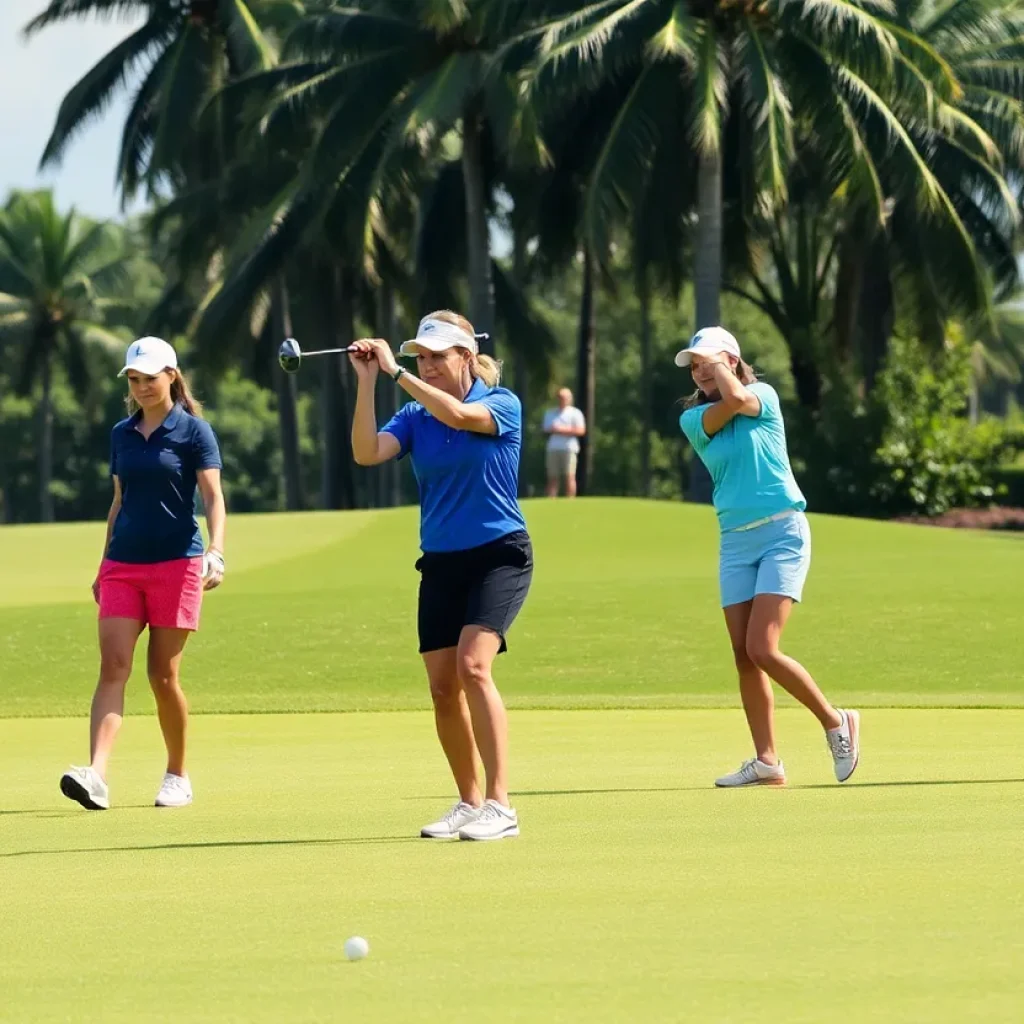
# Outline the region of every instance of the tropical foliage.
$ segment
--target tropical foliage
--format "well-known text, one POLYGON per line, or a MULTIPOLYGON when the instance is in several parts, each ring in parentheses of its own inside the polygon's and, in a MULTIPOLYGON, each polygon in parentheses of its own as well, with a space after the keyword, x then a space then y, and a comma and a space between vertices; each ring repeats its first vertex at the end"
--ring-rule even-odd
MULTIPOLYGON (((126 198, 144 191, 155 204, 146 245, 162 270, 161 293, 126 320, 98 306, 76 315, 83 325, 42 346, 15 340, 22 361, 41 351, 71 381, 87 339, 122 322, 182 339, 211 392, 261 425, 241 452, 247 507, 387 504, 410 494, 397 468, 368 476, 351 464, 345 430, 353 385, 345 361, 326 359, 299 383, 275 371, 273 351, 282 335, 342 344, 364 330, 397 339, 428 309, 455 304, 491 337, 534 426, 554 380, 570 378, 592 426, 581 463, 583 489, 658 495, 701 494, 701 475, 684 457, 670 410, 679 386, 666 356, 693 328, 722 320, 735 327, 790 401, 795 451, 819 507, 887 515, 905 507, 882 482, 927 476, 953 449, 909 441, 898 414, 899 388, 915 360, 946 366, 957 400, 921 385, 906 401, 929 407, 988 474, 1002 448, 972 441, 985 414, 1010 410, 1023 374, 1018 288, 1024 148, 1024 15, 1016 0, 472 0, 53 0, 28 27, 115 13, 139 14, 139 25, 70 91, 61 107, 42 162, 59 162, 70 140, 122 90, 131 97, 120 154, 118 187, 126 198), (864 429, 859 449, 849 441, 853 423, 864 429), (264 460, 274 487, 253 470, 264 460)), ((1 283, 5 331, 24 330, 27 296, 1 283)), ((981 477, 947 500, 987 501, 981 477)), ((526 488, 542 440, 534 433, 523 471, 526 488)), ((112 270, 87 267, 103 300, 112 270)), ((391 413, 395 395, 383 392, 379 415, 391 413)), ((46 385, 28 372, 23 388, 46 385)))

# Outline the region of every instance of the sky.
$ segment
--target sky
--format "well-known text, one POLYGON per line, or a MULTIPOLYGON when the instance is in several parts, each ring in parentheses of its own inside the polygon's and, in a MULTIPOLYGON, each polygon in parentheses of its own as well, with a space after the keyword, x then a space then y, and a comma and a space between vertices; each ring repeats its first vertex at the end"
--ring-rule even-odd
POLYGON ((129 100, 122 94, 100 117, 89 123, 67 148, 61 167, 40 174, 38 164, 64 95, 97 60, 132 31, 136 23, 121 20, 72 22, 46 28, 26 42, 22 33, 25 24, 46 6, 46 0, 0 0, 0 202, 11 188, 53 187, 60 208, 73 207, 94 218, 121 217, 120 202, 114 187, 114 173, 120 138, 120 129, 129 100))

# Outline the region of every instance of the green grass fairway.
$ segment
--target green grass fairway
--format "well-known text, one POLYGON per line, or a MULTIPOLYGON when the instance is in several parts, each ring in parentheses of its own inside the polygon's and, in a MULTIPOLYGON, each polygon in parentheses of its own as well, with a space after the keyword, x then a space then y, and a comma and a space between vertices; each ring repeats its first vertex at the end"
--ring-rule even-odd
POLYGON ((780 731, 793 786, 783 791, 714 792, 707 781, 747 749, 740 711, 521 712, 512 719, 521 838, 498 844, 434 843, 411 837, 449 799, 450 787, 427 714, 209 716, 195 720, 193 772, 199 802, 184 811, 156 811, 150 804, 163 763, 154 719, 128 721, 111 780, 117 809, 89 815, 58 796, 57 772, 84 742, 82 721, 0 722, 0 777, 5 781, 0 864, 0 1020, 14 1022, 390 1022, 561 1021, 814 1022, 838 1015, 851 1022, 1018 1022, 1024 1001, 1021 864, 1024 857, 1024 711, 874 711, 864 715, 865 758, 855 782, 837 787, 819 730, 797 710, 780 713, 780 731), (353 933, 368 938, 372 956, 361 964, 344 962, 342 944, 353 933))
MULTIPOLYGON (((230 518, 227 583, 206 600, 203 628, 187 657, 186 682, 195 711, 240 712, 415 709, 428 706, 415 649, 416 509, 381 512, 230 518)), ((626 500, 526 503, 538 557, 533 592, 510 638, 512 655, 500 662, 499 681, 511 705, 522 708, 736 706, 735 682, 717 599, 717 535, 709 509, 626 500)), ((814 557, 806 598, 787 631, 787 648, 809 666, 829 693, 861 705, 1023 706, 1020 665, 1024 539, 812 516, 814 557)), ((82 714, 96 673, 95 610, 89 591, 103 537, 99 524, 0 529, 4 587, 0 597, 0 717, 82 714)), ((131 709, 150 711, 144 684, 133 689, 131 709)))
POLYGON ((207 599, 202 632, 189 644, 184 681, 193 707, 190 766, 198 803, 179 812, 153 809, 163 750, 144 677, 132 681, 127 722, 112 765, 113 811, 88 815, 58 794, 59 772, 86 757, 88 705, 96 673, 95 610, 89 591, 103 534, 96 524, 0 530, 0 1021, 200 1024, 334 1022, 699 1022, 1020 1022, 1024 1005, 1024 746, 1021 639, 1024 542, 1021 538, 815 517, 811 583, 787 633, 787 649, 807 663, 837 704, 863 708, 863 763, 852 783, 839 788, 817 723, 780 696, 778 736, 792 786, 784 790, 715 792, 710 781, 748 755, 749 743, 717 600, 715 523, 709 509, 621 500, 528 503, 538 559, 534 589, 495 674, 512 712, 513 796, 524 830, 520 839, 492 845, 419 841, 418 828, 447 808, 454 793, 436 740, 415 639, 416 510, 230 518, 227 584, 207 599), (370 959, 347 964, 342 945, 354 933, 369 939, 370 959))

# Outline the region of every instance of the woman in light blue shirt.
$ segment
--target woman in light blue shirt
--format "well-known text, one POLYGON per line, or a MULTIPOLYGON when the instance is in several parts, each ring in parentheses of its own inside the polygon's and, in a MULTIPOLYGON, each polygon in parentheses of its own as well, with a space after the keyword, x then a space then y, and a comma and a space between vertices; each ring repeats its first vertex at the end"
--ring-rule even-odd
POLYGON ((740 694, 755 748, 755 757, 743 763, 739 770, 716 780, 716 786, 784 785, 787 777, 775 746, 772 679, 816 715, 825 730, 837 780, 843 783, 852 775, 859 761, 859 713, 836 708, 826 699, 805 667, 779 650, 782 632, 794 604, 800 601, 810 563, 811 543, 805 500, 791 471, 778 395, 769 384, 758 382, 750 366, 743 361, 736 338, 719 326, 700 330, 675 358, 676 366, 690 367, 697 389, 679 420, 682 430, 713 478, 713 501, 721 529, 720 562, 721 601, 739 675, 740 694))

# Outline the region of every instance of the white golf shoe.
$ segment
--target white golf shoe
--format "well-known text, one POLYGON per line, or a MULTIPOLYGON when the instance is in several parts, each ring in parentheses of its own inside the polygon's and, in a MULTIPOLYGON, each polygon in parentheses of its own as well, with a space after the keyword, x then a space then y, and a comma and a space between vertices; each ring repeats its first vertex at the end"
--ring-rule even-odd
POLYGON ((155 806, 173 808, 186 806, 192 803, 193 797, 191 783, 187 776, 182 777, 167 772, 155 800, 155 806))
POLYGON ((440 819, 423 827, 420 834, 423 838, 452 839, 457 837, 461 828, 476 820, 482 810, 463 801, 459 801, 440 819))
POLYGON ((109 789, 102 777, 90 766, 81 767, 73 766, 60 778, 60 791, 67 797, 77 802, 88 810, 102 810, 109 809, 109 789))
POLYGON ((721 788, 732 788, 757 785, 772 786, 784 786, 786 782, 784 767, 781 761, 776 765, 768 765, 754 757, 744 762, 737 771, 721 777, 715 780, 715 786, 721 788))
POLYGON ((860 715, 858 711, 837 709, 842 717, 842 723, 839 727, 826 731, 826 739, 833 758, 836 779, 841 783, 847 781, 852 775, 859 763, 859 745, 860 715))
POLYGON ((516 810, 499 804, 496 800, 487 800, 475 820, 461 828, 458 833, 461 840, 485 841, 504 839, 520 835, 516 810))

